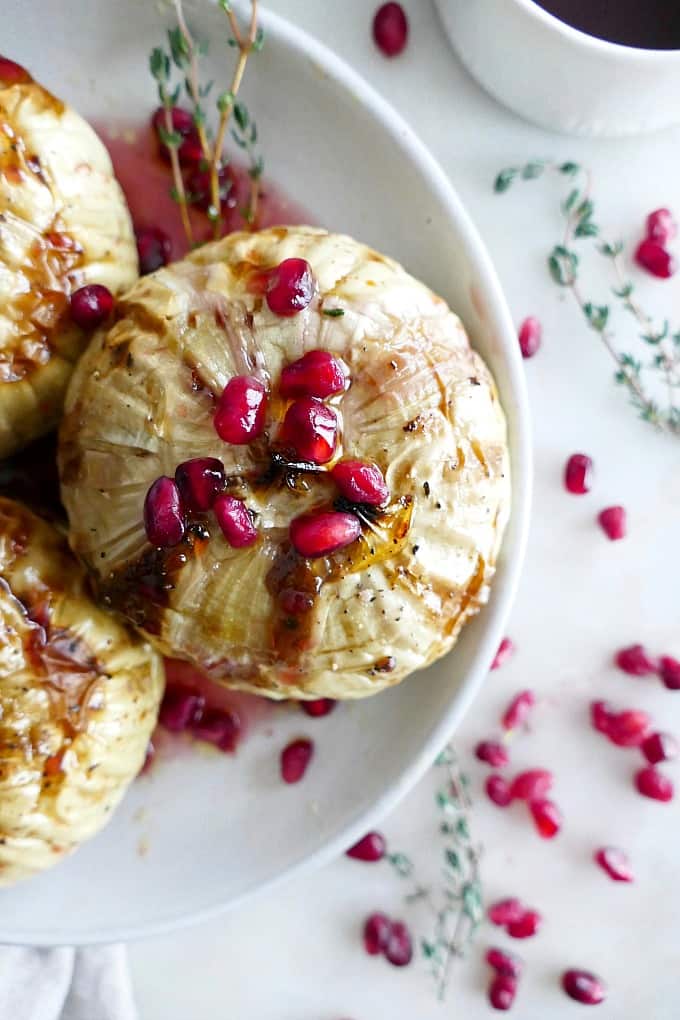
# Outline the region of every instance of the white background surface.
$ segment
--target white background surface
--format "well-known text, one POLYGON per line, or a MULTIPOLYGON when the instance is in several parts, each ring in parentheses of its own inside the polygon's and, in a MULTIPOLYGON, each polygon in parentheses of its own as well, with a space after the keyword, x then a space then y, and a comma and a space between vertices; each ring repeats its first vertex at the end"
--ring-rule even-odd
MULTIPOLYGON (((485 774, 470 758, 476 739, 492 732, 500 712, 517 688, 531 686, 543 695, 532 734, 518 738, 512 749, 515 766, 550 765, 557 774, 556 799, 565 811, 565 830, 553 844, 540 841, 519 811, 501 812, 479 798, 472 819, 475 834, 486 846, 482 877, 488 899, 515 893, 543 912, 546 926, 535 939, 517 945, 527 964, 513 1015, 525 1020, 561 1020, 579 1014, 558 988, 558 973, 567 966, 587 966, 607 979, 610 997, 596 1014, 602 1020, 675 1020, 680 1013, 680 814, 676 801, 666 806, 641 799, 632 789, 630 778, 639 761, 635 753, 613 748, 589 728, 587 706, 594 696, 648 709, 663 728, 680 732, 680 697, 653 683, 625 677, 610 667, 611 651, 636 639, 680 657, 678 583, 680 568, 680 440, 660 437, 637 419, 611 381, 610 363, 576 310, 547 278, 544 256, 560 235, 557 181, 519 185, 504 197, 494 196, 491 185, 498 168, 537 156, 579 160, 594 169, 596 219, 631 246, 648 210, 667 203, 680 215, 680 131, 622 142, 588 142, 551 135, 523 123, 486 97, 455 61, 430 2, 414 0, 406 4, 411 20, 411 45, 401 58, 388 62, 374 51, 369 35, 374 4, 356 0, 335 4, 295 0, 270 0, 271 8, 301 23, 352 63, 407 117, 447 170, 486 240, 518 322, 531 312, 544 323, 544 348, 526 367, 535 419, 536 499, 528 562, 509 630, 519 648, 513 663, 492 675, 455 741, 479 790, 485 774), (623 845, 631 855, 637 879, 633 887, 611 883, 589 862, 593 847, 605 843, 623 845), (597 481, 589 497, 569 497, 560 484, 564 457, 581 449, 596 460, 597 481), (608 543, 593 522, 598 509, 619 501, 628 508, 630 535, 623 543, 608 543)), ((405 918, 424 934, 421 914, 402 903, 403 890, 388 868, 343 860, 208 924, 131 946, 130 953, 142 1020, 427 1020, 447 1016, 484 1017, 492 1015, 486 1003, 482 948, 499 937, 485 929, 471 958, 455 972, 446 1006, 439 1005, 420 960, 401 971, 363 953, 359 935, 362 919, 374 908, 405 918)), ((388 839, 426 870, 437 865, 432 778, 426 778, 383 826, 388 839)), ((635 275, 647 304, 680 324, 680 288, 676 280, 663 284, 635 275)), ((593 282, 593 297, 604 295, 599 279, 593 282)))

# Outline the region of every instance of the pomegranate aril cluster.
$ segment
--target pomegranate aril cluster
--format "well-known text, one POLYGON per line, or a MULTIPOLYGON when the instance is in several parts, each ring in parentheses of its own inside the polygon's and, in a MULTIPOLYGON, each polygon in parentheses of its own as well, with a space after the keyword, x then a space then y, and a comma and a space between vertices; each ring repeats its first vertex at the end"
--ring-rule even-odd
POLYGON ((637 247, 635 254, 635 261, 650 274, 663 279, 671 277, 676 272, 676 262, 674 257, 667 247, 668 242, 674 239, 677 233, 677 227, 672 215, 668 209, 660 208, 649 214, 646 223, 646 236, 637 247))
MULTIPOLYGON (((651 718, 641 709, 618 709, 602 700, 591 703, 591 719, 593 727, 619 747, 639 748, 647 763, 635 773, 634 783, 638 792, 647 798, 665 802, 672 800, 674 795, 673 782, 656 767, 660 763, 674 759, 678 753, 678 744, 673 735, 653 730, 651 718)), ((640 670, 643 664, 640 659, 640 670)))
POLYGON ((533 937, 539 930, 542 923, 542 917, 537 910, 525 907, 519 899, 513 897, 498 901, 488 907, 487 915, 492 924, 503 928, 511 938, 522 939, 533 937))
POLYGON ((393 920, 383 913, 373 913, 365 921, 363 931, 363 941, 366 952, 370 955, 383 955, 393 966, 402 967, 407 965, 411 962, 413 954, 412 939, 408 928, 404 922, 393 920))
POLYGON ((171 683, 166 689, 159 713, 159 722, 166 729, 173 733, 188 732, 196 739, 210 743, 225 752, 233 752, 236 748, 241 731, 241 721, 234 711, 207 707, 204 696, 189 688, 171 683))

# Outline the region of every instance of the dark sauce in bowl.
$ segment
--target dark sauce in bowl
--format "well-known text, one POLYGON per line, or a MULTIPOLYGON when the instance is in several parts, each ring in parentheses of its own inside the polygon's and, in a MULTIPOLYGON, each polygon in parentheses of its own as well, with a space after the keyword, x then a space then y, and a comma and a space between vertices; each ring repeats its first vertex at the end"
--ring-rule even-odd
POLYGON ((638 49, 657 50, 680 50, 680 0, 533 0, 542 8, 568 25, 596 38, 638 49))

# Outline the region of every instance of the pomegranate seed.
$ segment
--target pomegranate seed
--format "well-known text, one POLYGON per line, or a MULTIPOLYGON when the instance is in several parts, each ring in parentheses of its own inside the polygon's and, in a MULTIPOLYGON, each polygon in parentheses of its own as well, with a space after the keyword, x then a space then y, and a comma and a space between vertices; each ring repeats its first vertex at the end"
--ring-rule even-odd
POLYGON ((225 487, 225 474, 222 462, 215 458, 196 458, 184 462, 177 467, 175 473, 175 480, 178 487, 183 504, 187 509, 200 512, 208 511, 212 506, 216 497, 225 487))
MULTIPOLYGON (((192 205, 203 211, 208 211, 212 204, 212 181, 210 171, 197 168, 187 177, 186 186, 192 205)), ((228 166, 222 166, 218 171, 218 195, 220 202, 220 206, 224 205, 234 185, 234 176, 228 166)), ((194 162, 200 163, 201 154, 194 162)), ((188 152, 185 156, 185 163, 188 158, 188 152)))
POLYGON ((377 832, 370 832, 345 852, 346 856, 366 862, 376 862, 380 860, 384 857, 386 850, 386 841, 383 835, 377 832))
POLYGON ((573 969, 565 971, 562 977, 562 986, 567 995, 579 1003, 588 1005, 601 1003, 605 998, 605 989, 601 979, 588 971, 573 969))
POLYGON ((653 765, 648 765, 637 772, 635 776, 635 784, 639 793, 649 798, 663 802, 668 802, 672 800, 674 795, 674 788, 671 780, 661 773, 653 765))
MULTIPOLYGON (((196 130, 192 112, 180 107, 172 107, 170 111, 172 130, 185 138, 196 130)), ((165 109, 159 106, 154 112, 151 119, 153 129, 159 137, 166 129, 166 124, 165 109)))
POLYGON ((627 855, 620 849, 612 847, 604 847, 598 849, 594 855, 594 860, 607 875, 616 882, 633 882, 633 873, 631 869, 627 855))
POLYGON ((642 751, 647 760, 651 764, 655 764, 660 762, 672 760, 678 757, 679 750, 678 743, 672 735, 660 732, 656 732, 646 737, 641 746, 642 751))
POLYGON ((525 911, 523 906, 519 899, 513 897, 498 901, 491 905, 487 910, 488 919, 495 925, 504 927, 521 919, 524 915, 525 911))
POLYGON ((495 768, 499 768, 503 767, 509 763, 509 755, 507 749, 500 741, 492 740, 486 740, 478 743, 475 749, 475 754, 478 759, 490 765, 495 768))
POLYGON ((341 363, 332 354, 322 350, 312 350, 299 359, 282 369, 279 387, 281 395, 286 399, 305 396, 325 398, 341 392, 345 389, 346 379, 341 363))
POLYGON ((611 704, 603 701, 595 701, 591 703, 591 720, 594 728, 605 735, 609 735, 612 719, 615 714, 615 709, 611 704))
POLYGON ((331 474, 342 496, 353 502, 368 504, 372 506, 383 506, 388 502, 390 494, 383 475, 380 469, 377 465, 348 460, 339 462, 332 470, 331 474))
POLYGON ((373 38, 378 49, 387 57, 393 57, 400 54, 407 44, 409 27, 407 17, 401 4, 394 2, 388 2, 379 7, 375 14, 373 22, 373 38))
POLYGON ((313 742, 305 737, 292 742, 285 747, 281 754, 280 764, 282 780, 289 784, 297 783, 302 779, 313 756, 314 748, 313 742))
POLYGON ((638 246, 635 253, 635 260, 639 266, 655 277, 664 279, 672 277, 677 269, 674 256, 655 240, 645 239, 638 246))
POLYGON ((258 539, 258 532, 248 509, 243 501, 226 493, 222 493, 215 498, 213 509, 219 525, 229 545, 235 548, 243 548, 251 545, 258 539))
POLYGON ((265 292, 267 305, 274 314, 284 317, 292 316, 303 310, 310 304, 314 289, 314 279, 311 267, 306 260, 299 258, 290 258, 284 260, 268 273, 265 292))
POLYGON ((495 656, 490 668, 493 670, 500 668, 511 658, 515 651, 515 645, 509 637, 504 637, 501 642, 495 656))
POLYGON ((315 699, 317 700, 299 702, 301 708, 309 717, 322 717, 330 714, 336 706, 337 702, 329 698, 315 699))
POLYGON ((171 258, 172 245, 169 236, 161 229, 157 227, 143 227, 135 229, 135 233, 139 262, 140 275, 147 275, 168 264, 171 258))
POLYGON ((662 681, 667 688, 671 690, 676 690, 680 689, 680 661, 670 656, 662 656, 659 661, 659 671, 662 681))
POLYGON ((191 134, 182 141, 177 150, 178 159, 182 167, 192 167, 200 164, 204 157, 204 152, 199 138, 197 134, 191 134))
POLYGON ((192 690, 176 685, 167 688, 163 697, 159 713, 159 723, 171 732, 180 732, 200 721, 205 707, 205 700, 203 696, 192 690))
POLYGON ((537 830, 540 836, 545 839, 553 839, 559 832, 562 825, 562 818, 560 810, 555 803, 547 799, 535 799, 528 804, 537 830))
POLYGON ((542 923, 542 917, 537 910, 525 910, 519 919, 507 923, 506 930, 510 937, 520 939, 532 937, 537 933, 542 923))
POLYGON ((293 546, 300 555, 307 558, 314 558, 328 555, 349 545, 358 539, 361 534, 361 525, 359 520, 354 514, 338 511, 323 511, 301 515, 291 521, 289 529, 290 539, 293 546))
POLYGON ((584 494, 590 491, 592 483, 593 463, 590 457, 584 454, 577 453, 570 456, 566 464, 564 480, 565 486, 568 491, 573 494, 584 494))
POLYGON ((544 797, 553 788, 553 775, 550 771, 542 769, 531 769, 518 774, 513 781, 511 787, 512 798, 528 801, 538 800, 544 797))
POLYGON ((627 528, 626 510, 621 506, 612 506, 601 511, 598 516, 598 522, 609 539, 613 541, 622 539, 626 536, 627 528))
POLYGON ((647 676, 657 671, 657 663, 648 653, 644 647, 640 644, 634 644, 634 645, 621 649, 615 654, 615 663, 619 669, 630 675, 639 676, 647 676))
POLYGON ((88 284, 74 291, 70 297, 70 310, 72 319, 79 327, 89 330, 95 329, 105 321, 112 311, 114 306, 114 299, 107 287, 99 284, 88 284))
POLYGON ((392 922, 387 943, 384 952, 387 959, 393 966, 401 967, 407 965, 411 962, 413 954, 412 941, 410 933, 406 925, 400 921, 392 922))
POLYGON ((648 733, 651 725, 650 716, 642 710, 634 709, 625 709, 610 716, 606 734, 613 743, 622 747, 635 747, 640 746, 648 733))
POLYGON ((485 785, 485 790, 490 800, 499 807, 506 807, 512 802, 512 796, 510 784, 499 774, 494 773, 488 776, 485 785))
MULTIPOLYGON (((283 611, 289 615, 294 616, 303 615, 312 608, 314 604, 314 600, 312 596, 305 592, 290 588, 285 588, 279 593, 278 600, 283 611)), ((310 702, 302 702, 301 705, 308 715, 321 714, 327 714, 320 712, 316 713, 312 710, 307 711, 307 706, 312 705, 318 705, 322 702, 327 701, 331 702, 331 699, 317 699, 316 701, 310 702)))
POLYGON ((677 226, 670 211, 666 208, 660 208, 650 213, 647 218, 646 223, 647 238, 657 242, 663 246, 677 235, 677 226))
POLYGON ((214 744, 222 751, 233 752, 236 748, 241 729, 241 724, 238 716, 233 711, 224 711, 213 707, 204 711, 199 719, 193 720, 190 725, 192 733, 197 739, 214 744))
POLYGON ((152 545, 163 548, 177 545, 183 538, 185 531, 185 525, 182 505, 179 490, 174 480, 166 476, 161 476, 151 486, 146 495, 143 512, 146 535, 152 545))
POLYGON ((510 703, 502 717, 501 722, 503 728, 507 731, 514 729, 525 723, 536 701, 535 694, 530 690, 524 690, 517 695, 510 703))
POLYGON ((487 950, 485 957, 486 962, 499 974, 517 979, 521 976, 522 968, 522 962, 519 957, 514 954, 509 953, 499 948, 492 947, 487 950))
POLYGON ((489 1002, 494 1009, 501 1011, 508 1011, 512 1006, 516 995, 517 987, 517 980, 511 976, 498 973, 491 983, 489 990, 489 1002))
POLYGON ((250 376, 235 376, 227 383, 220 397, 214 419, 214 426, 221 439, 233 445, 240 445, 250 443, 262 433, 265 425, 267 398, 265 387, 258 379, 250 376))
POLYGON ((24 67, 8 58, 0 56, 0 81, 7 85, 22 84, 28 83, 32 81, 31 75, 24 67))
POLYGON ((370 955, 376 955, 383 952, 386 949, 392 928, 391 920, 383 913, 373 913, 366 920, 364 925, 363 934, 364 945, 366 952, 370 955))
POLYGON ((287 411, 278 438, 281 444, 292 449, 298 459, 316 464, 326 464, 333 456, 337 438, 338 419, 335 411, 315 398, 302 398, 293 402, 287 411))
POLYGON ((531 315, 522 322, 519 332, 519 343, 522 355, 524 359, 531 358, 539 349, 541 344, 542 332, 541 322, 536 318, 531 315))

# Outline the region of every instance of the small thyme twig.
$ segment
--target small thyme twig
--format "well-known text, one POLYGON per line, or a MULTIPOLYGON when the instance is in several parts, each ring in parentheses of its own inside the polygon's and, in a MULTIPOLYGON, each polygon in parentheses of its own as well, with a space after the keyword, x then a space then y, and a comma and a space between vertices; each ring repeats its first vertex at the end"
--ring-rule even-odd
POLYGON ((189 67, 189 74, 186 80, 186 86, 188 94, 194 105, 194 120, 205 161, 209 162, 212 156, 205 128, 205 122, 200 101, 198 70, 198 62, 195 43, 186 23, 181 0, 174 0, 174 3, 179 29, 186 44, 189 67))
POLYGON ((622 260, 623 243, 599 242, 597 248, 600 253, 611 260, 618 285, 612 292, 635 318, 641 330, 640 338, 647 344, 657 348, 657 354, 647 368, 661 372, 666 388, 669 406, 662 410, 646 391, 642 377, 643 365, 638 359, 617 349, 613 332, 608 326, 610 309, 608 305, 598 305, 586 299, 578 283, 579 257, 573 247, 581 239, 599 237, 600 229, 593 220, 594 204, 591 197, 591 173, 572 161, 560 164, 536 159, 522 167, 511 167, 499 172, 495 182, 495 191, 506 192, 516 178, 532 181, 547 171, 572 178, 581 178, 581 185, 572 189, 562 205, 565 227, 562 243, 554 247, 548 259, 549 270, 556 283, 569 289, 591 328, 600 335, 603 345, 617 366, 615 381, 627 388, 632 402, 644 420, 667 432, 680 435, 680 407, 675 394, 680 386, 680 331, 671 335, 668 321, 661 330, 655 329, 651 319, 633 298, 634 285, 627 277, 622 260))

